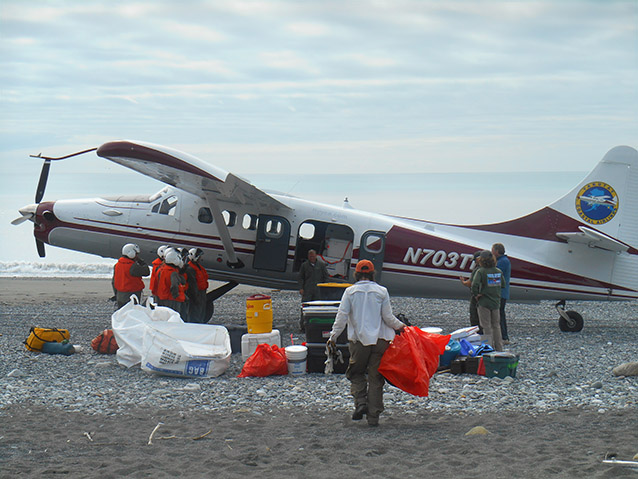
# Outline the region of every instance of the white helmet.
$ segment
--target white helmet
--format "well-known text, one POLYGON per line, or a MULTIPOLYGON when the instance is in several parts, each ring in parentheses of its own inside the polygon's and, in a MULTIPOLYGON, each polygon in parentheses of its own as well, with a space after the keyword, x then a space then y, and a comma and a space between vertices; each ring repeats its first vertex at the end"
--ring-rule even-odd
POLYGON ((157 255, 160 259, 164 259, 165 254, 166 250, 169 247, 166 245, 161 245, 157 250, 157 255))
POLYGON ((131 259, 134 259, 141 251, 138 245, 136 244, 129 243, 129 244, 124 245, 122 249, 122 255, 127 257, 131 259))
POLYGON ((183 267, 183 261, 181 255, 174 249, 170 249, 166 254, 164 260, 166 264, 181 268, 183 267))
POLYGON ((204 253, 200 248, 190 248, 188 256, 189 260, 194 261, 198 261, 199 259, 204 253))

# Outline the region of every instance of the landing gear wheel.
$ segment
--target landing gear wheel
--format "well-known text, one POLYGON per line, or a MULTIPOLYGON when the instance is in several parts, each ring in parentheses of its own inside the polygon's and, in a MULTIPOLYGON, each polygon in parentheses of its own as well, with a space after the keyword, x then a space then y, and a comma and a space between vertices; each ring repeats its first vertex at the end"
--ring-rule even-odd
POLYGON ((583 318, 580 314, 575 311, 567 311, 565 314, 570 318, 568 320, 562 317, 559 318, 559 327, 561 331, 566 332, 580 332, 583 328, 584 322, 583 318))

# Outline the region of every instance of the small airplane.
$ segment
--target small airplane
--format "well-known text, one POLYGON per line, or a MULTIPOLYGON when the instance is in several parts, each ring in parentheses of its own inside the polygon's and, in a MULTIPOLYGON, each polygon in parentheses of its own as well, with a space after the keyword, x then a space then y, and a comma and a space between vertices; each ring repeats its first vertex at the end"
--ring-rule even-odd
POLYGON ((348 204, 333 206, 262 190, 244 179, 175 149, 139 141, 120 140, 59 158, 36 155, 44 160, 34 203, 19 209, 20 215, 12 224, 32 220, 38 253, 44 258, 45 244, 117 259, 123 245, 132 241, 140 245, 142 258, 150 264, 159 245, 168 244, 187 248, 198 247, 204 251, 203 264, 212 279, 226 283, 208 294, 209 305, 239 283, 281 289, 297 289, 297 274, 310 249, 314 249, 327 264, 330 275, 338 281, 351 281, 357 261, 364 259, 374 262, 377 280, 394 296, 468 299, 469 292, 458 279, 474 269, 473 252, 491 248, 492 243, 504 243, 512 266, 510 301, 556 300, 561 331, 581 331, 584 319, 577 311, 564 311, 566 300, 636 300, 638 296, 638 150, 623 145, 611 149, 585 179, 565 196, 546 207, 525 216, 505 222, 479 225, 455 225, 359 211, 348 204), (101 157, 168 184, 161 191, 150 195, 108 196, 78 200, 42 201, 51 163, 94 151, 101 157))

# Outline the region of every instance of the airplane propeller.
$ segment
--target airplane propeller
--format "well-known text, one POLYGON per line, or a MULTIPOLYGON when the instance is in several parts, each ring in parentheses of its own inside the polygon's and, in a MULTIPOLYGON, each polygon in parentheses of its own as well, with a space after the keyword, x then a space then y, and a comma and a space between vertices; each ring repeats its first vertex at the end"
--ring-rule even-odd
MULTIPOLYGON (((37 186, 35 196, 35 204, 21 208, 19 211, 22 216, 15 219, 10 223, 13 225, 18 225, 28 220, 35 222, 37 208, 44 196, 52 160, 53 161, 61 160, 76 156, 93 151, 97 151, 97 148, 93 148, 85 150, 61 157, 46 157, 41 155, 41 153, 37 155, 30 155, 30 157, 43 159, 44 161, 37 186)), ((45 257, 45 249, 44 242, 36 238, 36 247, 40 257, 45 257)))

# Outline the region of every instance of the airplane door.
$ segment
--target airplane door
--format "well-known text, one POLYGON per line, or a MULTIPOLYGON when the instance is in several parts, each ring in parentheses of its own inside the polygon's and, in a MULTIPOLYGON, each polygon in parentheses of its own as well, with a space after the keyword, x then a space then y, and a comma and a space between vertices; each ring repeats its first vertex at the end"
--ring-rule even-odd
POLYGON ((290 224, 284 217, 265 215, 259 215, 254 258, 253 263, 253 268, 259 270, 267 270, 285 272, 287 264, 290 235, 290 224))
POLYGON ((359 251, 359 260, 367 259, 374 264, 375 272, 375 280, 380 281, 384 257, 385 243, 385 233, 380 231, 367 231, 362 236, 359 251))

